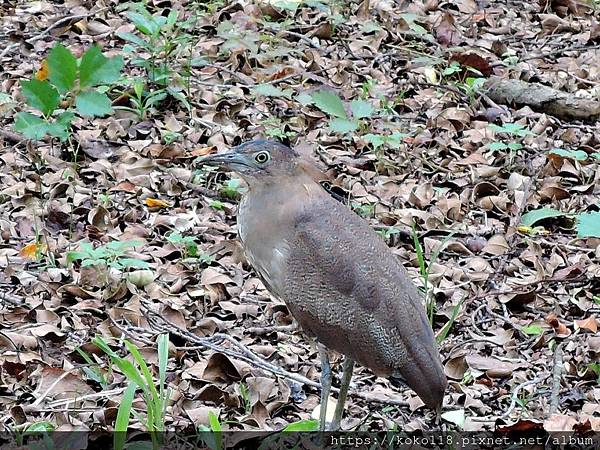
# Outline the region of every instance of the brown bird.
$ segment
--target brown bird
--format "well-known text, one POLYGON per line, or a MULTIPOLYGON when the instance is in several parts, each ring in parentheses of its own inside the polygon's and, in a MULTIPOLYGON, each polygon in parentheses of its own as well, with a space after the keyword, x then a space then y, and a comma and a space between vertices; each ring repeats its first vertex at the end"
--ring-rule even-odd
POLYGON ((331 429, 339 427, 354 361, 366 366, 378 376, 399 378, 417 393, 426 405, 439 411, 447 384, 432 330, 428 321, 419 292, 402 265, 384 242, 368 223, 330 195, 319 183, 318 169, 291 148, 272 141, 256 140, 237 146, 222 154, 214 154, 203 158, 199 163, 219 166, 239 173, 249 186, 241 201, 238 212, 238 231, 247 259, 273 295, 284 301, 303 329, 317 338, 321 360, 322 384, 320 418, 322 431, 325 427, 327 401, 331 384, 331 375, 326 347, 346 355, 339 397, 331 429))

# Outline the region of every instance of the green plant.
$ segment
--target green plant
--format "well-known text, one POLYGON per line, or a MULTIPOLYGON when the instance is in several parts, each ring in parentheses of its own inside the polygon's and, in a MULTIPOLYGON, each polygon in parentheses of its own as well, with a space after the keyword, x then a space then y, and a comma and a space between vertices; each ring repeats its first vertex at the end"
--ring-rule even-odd
MULTIPOLYGON (((524 213, 521 219, 521 225, 518 227, 519 231, 531 233, 542 227, 533 227, 534 224, 542 220, 559 217, 565 217, 575 221, 575 227, 577 231, 577 236, 581 238, 596 237, 600 237, 600 212, 596 211, 587 213, 572 213, 562 212, 553 208, 546 207, 524 213)), ((536 233, 540 233, 539 229, 536 233)))
POLYGON ((103 389, 108 389, 108 382, 101 369, 99 365, 93 361, 89 355, 79 347, 76 347, 75 349, 88 365, 88 367, 82 367, 83 372, 85 373, 88 378, 100 384, 103 389))
POLYGON ((178 35, 175 30, 178 19, 178 13, 176 9, 172 9, 166 17, 160 13, 152 14, 146 9, 143 3, 128 3, 130 9, 126 14, 140 34, 126 32, 118 33, 118 37, 130 43, 124 46, 123 51, 132 54, 132 64, 144 68, 150 81, 167 87, 173 66, 172 62, 179 42, 174 39, 178 35))
POLYGON ((190 236, 184 236, 178 232, 172 232, 167 237, 167 241, 179 248, 181 251, 184 259, 191 257, 196 257, 198 254, 198 246, 196 242, 194 237, 190 236))
MULTIPOLYGON (((463 297, 454 307, 452 311, 451 315, 449 319, 436 336, 436 341, 439 345, 445 340, 449 333, 455 321, 466 298, 467 297, 463 297)), ((430 317, 430 323, 432 320, 431 315, 430 317)))
POLYGON ((522 390, 520 394, 515 399, 516 403, 521 407, 520 415, 519 413, 520 418, 524 418, 529 417, 528 405, 533 398, 533 394, 529 394, 524 390, 522 390))
MULTIPOLYGON (((25 439, 30 437, 33 438, 37 438, 42 437, 43 443, 38 445, 45 450, 52 450, 55 448, 54 443, 47 433, 54 431, 55 427, 51 422, 45 421, 39 421, 19 427, 14 430, 15 434, 15 439, 17 446, 22 447, 25 443, 25 439)), ((29 448, 35 449, 36 445, 30 445, 29 448)))
POLYGON ((600 384, 600 363, 589 363, 586 369, 592 371, 597 377, 596 383, 600 384))
POLYGON ((442 70, 442 76, 447 77, 448 77, 456 73, 460 73, 463 69, 459 62, 455 61, 452 61, 447 67, 442 70))
POLYGON ((376 153, 385 146, 396 149, 400 147, 402 143, 405 138, 409 137, 409 135, 398 131, 394 131, 389 135, 375 134, 369 133, 362 136, 364 140, 370 143, 373 147, 376 153))
POLYGON ((367 203, 363 204, 357 203, 352 203, 351 206, 354 211, 360 216, 365 218, 374 217, 375 213, 375 209, 376 205, 373 203, 367 203))
POLYGON ((543 329, 541 325, 537 324, 532 324, 527 326, 521 327, 520 331, 527 335, 536 336, 536 335, 540 335, 543 333, 543 329))
POLYGON ((569 149, 553 148, 548 153, 552 155, 557 155, 563 158, 576 160, 577 161, 585 161, 592 158, 600 160, 600 152, 596 152, 589 155, 583 150, 575 150, 569 149))
POLYGON ((519 61, 519 58, 516 51, 512 49, 506 49, 508 50, 501 55, 502 59, 502 64, 507 67, 515 67, 519 61))
POLYGON ((474 102, 476 95, 480 93, 487 79, 483 78, 471 77, 467 77, 462 85, 460 86, 467 96, 468 96, 471 103, 474 102))
POLYGON ((302 448, 302 445, 299 446, 297 441, 299 432, 315 432, 319 430, 319 421, 314 419, 304 419, 295 422, 289 423, 284 429, 277 433, 272 434, 266 437, 258 448, 258 450, 267 450, 279 448, 282 449, 295 449, 302 448))
POLYGON ((184 236, 178 232, 172 232, 167 238, 168 241, 179 248, 182 254, 183 260, 190 260, 193 262, 197 261, 204 264, 211 264, 214 260, 214 258, 208 254, 199 251, 195 238, 191 236, 184 236))
POLYGON ((522 144, 520 142, 516 142, 516 138, 523 138, 534 134, 523 126, 515 123, 508 123, 501 126, 493 124, 489 125, 490 129, 496 132, 504 135, 511 140, 510 142, 500 141, 496 141, 489 144, 488 148, 493 151, 502 151, 509 150, 509 164, 512 164, 514 153, 523 148, 522 144))
POLYGON ((159 371, 158 390, 156 388, 154 379, 143 357, 136 346, 127 340, 122 341, 132 357, 134 362, 120 356, 110 348, 106 341, 100 336, 96 336, 92 342, 109 356, 113 364, 117 366, 129 382, 118 410, 117 418, 115 424, 114 449, 119 450, 125 449, 126 435, 131 415, 135 415, 144 422, 152 440, 152 449, 157 450, 162 443, 165 424, 166 407, 170 397, 170 393, 166 388, 166 373, 168 357, 169 334, 163 334, 158 337, 157 343, 158 351, 158 367, 159 371), (147 408, 145 417, 133 410, 133 399, 138 388, 142 389, 142 395, 147 408))
POLYGON ((210 411, 208 415, 209 422, 209 426, 200 423, 197 427, 198 431, 202 433, 201 439, 209 449, 214 450, 223 450, 222 435, 222 427, 218 417, 214 412, 210 411))
POLYGON ((149 112, 153 112, 160 103, 167 98, 168 94, 167 90, 163 88, 149 91, 145 90, 145 83, 139 79, 134 79, 132 85, 133 95, 129 94, 129 97, 132 107, 122 106, 115 107, 116 109, 134 112, 141 120, 145 120, 149 112))
POLYGON ((365 119, 372 117, 375 111, 373 105, 369 102, 365 100, 352 100, 349 105, 351 115, 346 114, 346 109, 344 103, 336 93, 328 90, 321 90, 314 93, 310 96, 315 106, 330 116, 329 127, 332 131, 342 134, 346 134, 366 127, 365 119))
POLYGON ((505 134, 511 137, 520 137, 522 138, 528 136, 535 135, 527 129, 522 125, 515 123, 507 123, 500 126, 493 124, 488 125, 492 130, 496 132, 505 134))
MULTIPOLYGON (((419 266, 419 271, 423 281, 423 289, 426 301, 426 308, 429 321, 433 326, 433 319, 435 311, 435 300, 429 289, 429 279, 431 267, 433 266, 446 243, 454 236, 455 232, 450 232, 433 252, 430 259, 429 263, 426 262, 424 250, 418 238, 418 235, 416 231, 416 225, 414 222, 413 225, 412 234, 416 252, 417 259, 419 266)), ((449 326, 451 326, 454 319, 452 319, 449 326)))
POLYGON ((392 226, 388 226, 377 230, 377 232, 383 239, 387 241, 393 236, 400 233, 400 230, 392 226))
POLYGON ((98 46, 92 46, 78 59, 66 48, 60 44, 56 44, 49 54, 47 60, 47 73, 39 73, 35 78, 21 82, 21 89, 28 106, 40 113, 21 112, 16 115, 14 129, 31 139, 41 139, 47 135, 59 138, 62 141, 66 141, 70 135, 71 125, 76 115, 86 117, 107 115, 112 111, 111 100, 106 94, 107 86, 117 80, 124 63, 120 56, 109 58, 105 57, 98 46))
POLYGON ((233 199, 239 199, 241 194, 243 191, 241 180, 236 178, 233 178, 226 181, 221 188, 220 192, 227 197, 233 199))
POLYGON ((360 87, 360 97, 365 100, 369 98, 370 95, 374 89, 377 85, 377 80, 373 78, 369 78, 363 82, 360 87))
POLYGON ((226 55, 233 51, 243 49, 248 50, 251 55, 257 55, 261 41, 259 34, 255 31, 251 29, 242 29, 233 22, 229 20, 224 20, 219 23, 216 30, 218 36, 225 41, 220 46, 220 51, 225 55, 226 55))
POLYGON ((103 193, 98 195, 98 199, 102 206, 106 208, 109 206, 110 202, 110 195, 106 193, 103 193))
POLYGON ((240 383, 239 387, 240 395, 242 399, 245 413, 249 415, 252 409, 252 405, 250 396, 250 392, 248 386, 244 383, 240 383))
POLYGON ((265 128, 265 134, 270 137, 275 138, 282 140, 291 139, 295 138, 297 134, 295 131, 285 129, 285 125, 280 119, 275 117, 273 117, 263 120, 259 123, 265 128))
POLYGON ((182 89, 185 85, 190 92, 191 66, 204 65, 204 59, 193 60, 191 48, 195 39, 192 32, 196 27, 197 15, 192 14, 188 19, 181 19, 177 10, 172 8, 166 16, 162 11, 152 14, 146 8, 145 3, 128 3, 127 15, 135 27, 137 33, 122 32, 117 35, 128 43, 123 47, 123 52, 130 54, 132 64, 145 70, 145 79, 136 78, 128 83, 133 90, 133 95, 128 91, 124 92, 129 96, 132 107, 118 107, 122 109, 134 111, 143 119, 169 96, 177 100, 188 110, 192 108, 182 89))
POLYGON ((79 242, 80 251, 71 251, 67 253, 67 263, 70 264, 75 261, 81 261, 82 267, 91 266, 101 266, 113 268, 121 270, 127 268, 140 268, 144 269, 149 267, 148 263, 139 259, 127 257, 127 252, 131 249, 144 243, 140 241, 114 241, 105 245, 95 248, 89 242, 79 242))
POLYGON ((209 206, 214 209, 217 210, 224 210, 225 206, 223 202, 216 200, 214 200, 210 202, 209 206))

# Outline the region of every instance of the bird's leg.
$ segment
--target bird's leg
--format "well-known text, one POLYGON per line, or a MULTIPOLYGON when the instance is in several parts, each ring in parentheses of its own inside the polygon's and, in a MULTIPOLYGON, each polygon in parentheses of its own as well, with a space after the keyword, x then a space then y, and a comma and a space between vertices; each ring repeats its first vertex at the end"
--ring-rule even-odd
POLYGON ((320 419, 320 425, 319 429, 321 432, 325 431, 326 420, 327 416, 327 407, 331 386, 331 370, 329 358, 327 350, 321 343, 317 344, 321 362, 321 399, 319 419, 320 419))
POLYGON ((335 431, 339 429, 343 413, 345 403, 352 375, 353 374, 354 362, 351 358, 345 357, 343 364, 343 369, 342 382, 341 380, 339 395, 334 414, 333 420, 331 424, 331 430, 335 431))

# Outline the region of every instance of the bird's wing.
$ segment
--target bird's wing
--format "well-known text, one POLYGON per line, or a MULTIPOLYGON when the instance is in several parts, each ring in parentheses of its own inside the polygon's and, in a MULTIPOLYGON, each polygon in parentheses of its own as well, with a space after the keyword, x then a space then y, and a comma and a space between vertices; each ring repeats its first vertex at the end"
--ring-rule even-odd
POLYGON ((303 327, 314 334, 325 345, 344 354, 370 368, 378 375, 401 374, 427 404, 437 403, 439 395, 430 393, 428 388, 420 388, 423 379, 431 378, 433 384, 446 385, 433 334, 417 290, 407 273, 387 246, 368 224, 343 205, 328 197, 310 208, 309 212, 298 220, 289 240, 289 253, 286 258, 285 285, 281 295, 303 327))

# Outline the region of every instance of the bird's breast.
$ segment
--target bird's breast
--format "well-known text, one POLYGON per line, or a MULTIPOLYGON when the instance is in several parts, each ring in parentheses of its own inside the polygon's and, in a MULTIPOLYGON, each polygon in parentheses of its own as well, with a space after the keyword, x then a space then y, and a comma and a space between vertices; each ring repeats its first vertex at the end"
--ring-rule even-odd
POLYGON ((282 226, 273 212, 256 209, 244 199, 240 204, 238 215, 238 233, 247 261, 263 280, 273 294, 279 295, 285 274, 286 260, 289 253, 289 247, 284 230, 288 227, 282 226))

